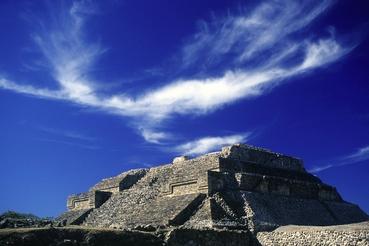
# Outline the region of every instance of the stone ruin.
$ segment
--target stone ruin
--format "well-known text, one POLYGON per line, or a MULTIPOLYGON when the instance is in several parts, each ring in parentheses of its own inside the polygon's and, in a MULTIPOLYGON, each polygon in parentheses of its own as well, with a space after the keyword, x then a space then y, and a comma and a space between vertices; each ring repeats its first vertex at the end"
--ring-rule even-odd
POLYGON ((104 179, 84 193, 69 196, 67 203, 68 210, 55 220, 58 225, 80 225, 92 227, 149 230, 163 229, 171 227, 192 228, 198 229, 217 228, 247 230, 252 232, 269 231, 284 225, 337 225, 365 221, 369 219, 368 215, 360 209, 357 205, 344 201, 335 188, 322 182, 319 178, 307 172, 304 168, 302 160, 267 150, 242 144, 237 144, 223 148, 221 151, 211 153, 192 159, 185 157, 174 158, 173 163, 147 169, 138 169, 125 172, 115 177, 104 179))

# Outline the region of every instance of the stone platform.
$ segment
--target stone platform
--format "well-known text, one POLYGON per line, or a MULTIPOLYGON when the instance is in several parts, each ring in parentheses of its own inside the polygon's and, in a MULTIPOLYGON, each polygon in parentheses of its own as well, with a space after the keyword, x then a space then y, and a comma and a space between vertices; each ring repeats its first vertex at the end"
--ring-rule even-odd
POLYGON ((271 231, 281 226, 292 225, 328 226, 366 221, 369 217, 358 206, 343 200, 335 188, 322 182, 319 178, 306 171, 301 160, 296 158, 243 144, 238 144, 225 147, 220 151, 211 153, 192 159, 185 157, 175 158, 172 163, 148 169, 140 169, 128 171, 111 178, 103 180, 91 188, 88 192, 70 196, 67 202, 68 211, 62 215, 56 220, 58 225, 76 224, 91 227, 128 229, 153 230, 178 227, 198 230, 221 229, 248 231, 255 233, 266 231, 271 231))

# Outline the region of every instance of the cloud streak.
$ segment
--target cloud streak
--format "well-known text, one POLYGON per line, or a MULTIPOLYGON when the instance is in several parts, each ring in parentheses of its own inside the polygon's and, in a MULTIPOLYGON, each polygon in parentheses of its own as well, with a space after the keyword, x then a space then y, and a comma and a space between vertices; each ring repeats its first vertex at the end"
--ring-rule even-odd
POLYGON ((242 143, 246 142, 250 134, 246 133, 244 134, 238 134, 226 136, 216 136, 218 137, 211 136, 202 138, 192 141, 179 145, 175 148, 176 152, 180 153, 184 155, 197 155, 207 153, 214 150, 219 150, 221 147, 237 143, 242 143))
POLYGON ((69 11, 57 13, 56 19, 51 26, 44 22, 40 27, 43 31, 32 34, 32 39, 39 48, 50 67, 54 78, 58 82, 61 87, 61 91, 67 99, 85 102, 91 101, 91 95, 94 91, 89 73, 96 60, 104 51, 98 44, 86 41, 84 30, 86 18, 94 12, 92 5, 87 5, 84 1, 79 2, 77 1, 72 4, 69 11))
POLYGON ((72 131, 67 130, 63 130, 47 127, 38 127, 38 129, 42 131, 53 135, 60 136, 71 139, 86 141, 92 142, 96 140, 95 138, 83 135, 79 133, 72 131))
POLYGON ((313 167, 313 168, 308 171, 311 171, 309 172, 316 173, 332 168, 344 166, 356 164, 361 162, 369 160, 369 146, 366 146, 359 149, 355 152, 351 154, 341 157, 334 161, 333 160, 334 164, 331 164, 313 167))
POLYGON ((350 49, 341 45, 333 36, 313 40, 308 38, 296 38, 298 32, 309 25, 330 6, 330 1, 325 1, 299 5, 291 3, 270 2, 259 4, 254 11, 235 15, 231 15, 208 24, 204 22, 203 27, 183 49, 184 65, 208 59, 224 62, 227 55, 233 56, 233 65, 223 66, 219 75, 209 75, 200 78, 190 75, 185 78, 178 78, 165 85, 144 91, 135 97, 125 94, 112 94, 108 95, 101 93, 89 74, 97 60, 105 51, 100 45, 89 41, 84 32, 86 19, 95 10, 83 1, 75 1, 68 11, 62 11, 53 25, 41 25, 41 32, 32 34, 33 40, 39 48, 50 67, 51 72, 60 89, 54 90, 19 84, 0 76, 0 88, 44 98, 63 100, 134 119, 141 118, 140 123, 135 125, 141 134, 148 142, 159 143, 171 135, 157 130, 164 120, 179 115, 204 115, 242 99, 252 98, 265 93, 275 86, 296 76, 333 62, 345 55, 350 49))
POLYGON ((86 144, 77 143, 69 141, 61 140, 52 139, 44 138, 37 138, 36 141, 46 142, 53 143, 61 144, 70 146, 77 147, 90 150, 97 150, 102 149, 98 146, 86 144))
POLYGON ((149 129, 142 128, 140 133, 147 142, 152 143, 158 144, 163 140, 170 138, 170 134, 163 132, 156 131, 149 129))
POLYGON ((217 63, 222 61, 224 57, 232 53, 236 63, 243 63, 251 60, 255 64, 255 58, 261 55, 264 60, 276 53, 281 54, 285 53, 286 47, 296 45, 300 39, 293 39, 293 35, 310 25, 323 13, 332 5, 332 1, 326 0, 324 1, 303 1, 297 2, 267 1, 263 2, 258 5, 251 11, 248 9, 242 9, 240 14, 236 15, 228 15, 222 18, 216 18, 211 22, 201 22, 200 31, 194 35, 190 43, 183 48, 183 59, 185 64, 189 65, 199 61, 199 54, 202 54, 208 58, 209 63, 217 63))

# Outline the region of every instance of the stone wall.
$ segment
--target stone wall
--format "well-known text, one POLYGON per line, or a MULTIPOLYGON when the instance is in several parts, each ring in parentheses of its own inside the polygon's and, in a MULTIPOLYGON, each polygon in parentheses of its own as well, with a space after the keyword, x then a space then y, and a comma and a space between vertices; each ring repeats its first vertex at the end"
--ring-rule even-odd
POLYGON ((199 191, 199 186, 197 178, 192 180, 182 181, 169 183, 169 185, 168 194, 171 195, 176 196, 186 194, 198 193, 199 191))
POLYGON ((187 228, 224 228, 240 230, 249 230, 255 232, 272 230, 279 226, 291 224, 306 225, 330 225, 362 221, 369 218, 358 206, 343 201, 335 188, 325 184, 318 178, 306 172, 300 160, 295 158, 241 144, 223 148, 221 152, 215 152, 192 159, 185 157, 175 158, 172 163, 148 169, 139 169, 125 172, 115 177, 103 180, 90 189, 90 192, 72 196, 68 201, 68 207, 73 211, 93 208, 83 221, 83 225, 88 226, 108 228, 156 228, 176 226, 182 225, 187 228))
POLYGON ((90 203, 90 194, 87 192, 83 193, 75 194, 69 196, 67 200, 67 206, 68 210, 72 210, 87 209, 91 208, 90 203))
POLYGON ((209 154, 207 155, 198 157, 198 158, 188 160, 186 159, 177 159, 171 166, 172 171, 164 188, 162 195, 170 195, 174 196, 195 193, 207 193, 208 184, 207 175, 208 170, 219 170, 219 158, 218 154, 209 154))
POLYGON ((235 145, 224 147, 220 153, 220 157, 237 161, 241 164, 241 162, 255 164, 271 168, 277 168, 291 170, 301 172, 305 172, 303 165, 302 160, 288 156, 278 153, 273 152, 265 149, 253 147, 253 146, 242 144, 235 144, 235 145))
POLYGON ((299 198, 336 201, 342 201, 342 200, 335 188, 322 183, 310 182, 294 179, 288 179, 281 177, 269 176, 252 173, 227 173, 210 171, 208 172, 209 188, 209 194, 215 193, 221 191, 231 190, 250 191, 261 193, 268 193, 278 195, 289 196, 299 198))
POLYGON ((231 206, 236 206, 235 209, 242 206, 245 212, 245 215, 248 221, 248 228, 253 231, 267 231, 280 226, 292 224, 297 225, 334 225, 365 221, 369 218, 360 208, 352 204, 344 202, 323 201, 312 199, 306 199, 270 194, 242 191, 227 191, 220 194, 231 206))
POLYGON ((257 234, 257 238, 260 244, 265 246, 280 245, 324 245, 328 246, 332 245, 360 245, 365 246, 369 245, 369 224, 367 221, 366 223, 346 225, 337 226, 321 227, 292 226, 281 227, 272 232, 261 232, 257 234))
POLYGON ((93 208, 97 208, 99 207, 107 201, 110 197, 112 193, 110 192, 95 190, 97 191, 90 192, 90 207, 93 208))
POLYGON ((100 191, 105 191, 113 193, 116 193, 122 190, 130 188, 135 183, 146 174, 147 170, 148 169, 134 169, 136 170, 131 170, 110 178, 104 179, 100 182, 93 186, 90 190, 91 191, 99 190, 100 191))
POLYGON ((88 192, 72 195, 68 197, 67 206, 69 211, 76 210, 87 209, 100 207, 105 201, 109 199, 112 193, 110 192, 96 190, 88 192))
POLYGON ((336 221, 336 224, 346 224, 359 222, 369 220, 369 216, 355 204, 350 203, 346 202, 324 201, 322 203, 330 213, 332 217, 334 217, 336 221))

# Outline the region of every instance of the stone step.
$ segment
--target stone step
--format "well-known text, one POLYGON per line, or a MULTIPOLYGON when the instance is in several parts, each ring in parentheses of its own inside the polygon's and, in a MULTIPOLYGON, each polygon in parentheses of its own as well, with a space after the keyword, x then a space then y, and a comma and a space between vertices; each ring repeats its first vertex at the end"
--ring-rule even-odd
POLYGON ((58 226, 75 225, 79 225, 83 223, 86 217, 90 214, 93 209, 80 209, 82 210, 78 210, 68 211, 62 214, 58 217, 55 220, 55 225, 58 226))
POLYGON ((191 216, 195 214, 206 197, 206 194, 201 194, 201 193, 193 199, 193 200, 178 213, 170 219, 168 220, 168 224, 177 226, 182 225, 187 221, 189 220, 191 216))

